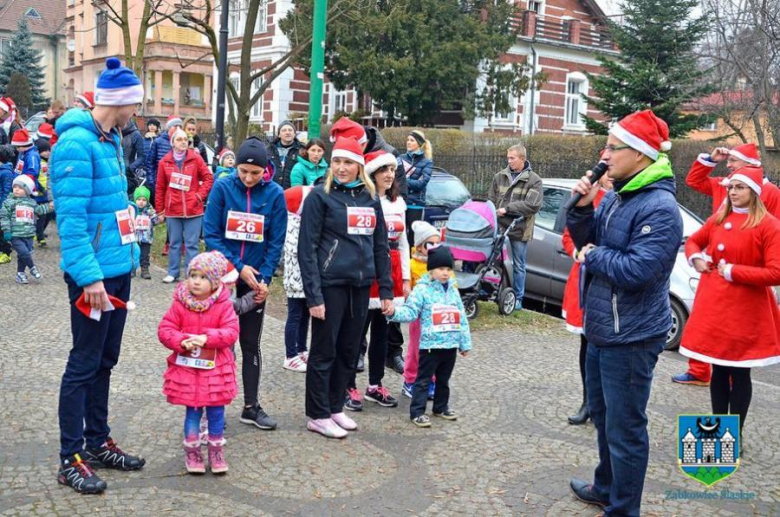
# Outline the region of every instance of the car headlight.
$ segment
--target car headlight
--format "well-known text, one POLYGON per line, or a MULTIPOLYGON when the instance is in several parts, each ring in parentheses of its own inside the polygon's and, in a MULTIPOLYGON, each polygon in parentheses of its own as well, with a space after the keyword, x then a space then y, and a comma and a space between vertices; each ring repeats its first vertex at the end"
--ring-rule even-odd
POLYGON ((690 278, 689 281, 689 285, 692 291, 695 293, 699 284, 700 279, 698 278, 690 278))

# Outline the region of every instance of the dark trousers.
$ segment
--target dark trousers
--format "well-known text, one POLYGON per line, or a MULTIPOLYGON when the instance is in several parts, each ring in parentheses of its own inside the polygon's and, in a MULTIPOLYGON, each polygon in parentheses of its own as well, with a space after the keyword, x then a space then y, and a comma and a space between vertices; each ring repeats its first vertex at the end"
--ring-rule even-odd
POLYGON ((584 334, 580 334, 580 338, 579 361, 579 367, 580 371, 583 390, 583 404, 587 403, 587 394, 586 371, 586 362, 587 358, 588 342, 584 334))
POLYGON ((30 268, 34 267, 33 254, 34 251, 32 238, 17 238, 12 239, 11 243, 17 254, 17 272, 25 272, 26 268, 30 268))
POLYGON ((713 365, 711 379, 710 390, 713 414, 738 414, 740 418, 740 435, 744 426, 752 396, 752 390, 751 369, 738 367, 713 365))
POLYGON ((44 231, 47 224, 47 214, 37 216, 35 223, 37 240, 40 242, 41 240, 45 239, 44 231))
MULTIPOLYGON (((370 327, 370 342, 368 346, 369 370, 369 385, 374 386, 380 385, 384 375, 388 334, 388 323, 386 318, 382 313, 380 309, 372 309, 368 311, 361 339, 361 352, 363 354, 362 345, 366 340, 366 335, 370 327)), ((356 371, 358 359, 360 354, 355 356, 352 374, 347 387, 352 388, 356 388, 356 371)))
POLYGON ((3 253, 9 255, 12 253, 13 249, 11 242, 5 240, 4 236, 2 231, 0 231, 0 253, 3 253))
POLYGON ((414 233, 412 229, 412 223, 416 221, 424 219, 424 208, 407 208, 405 217, 406 221, 407 237, 410 247, 410 249, 414 250, 414 233))
POLYGON ((388 323, 386 355, 387 359, 391 359, 397 356, 403 356, 403 348, 404 340, 400 325, 399 323, 395 322, 388 323))
POLYGON ((360 340, 365 323, 369 297, 369 288, 345 286, 322 287, 325 309, 325 320, 312 318, 312 339, 306 374, 306 414, 309 418, 316 419, 330 418, 330 415, 343 412, 347 384, 353 373, 360 340))
POLYGON ((140 247, 140 264, 141 268, 150 268, 150 255, 152 244, 150 243, 139 243, 140 247))
MULTIPOLYGON (((59 414, 61 449, 60 454, 63 459, 83 451, 85 439, 87 448, 98 448, 109 438, 110 430, 108 423, 108 403, 111 373, 119 358, 121 344, 127 313, 124 308, 102 313, 100 321, 91 320, 76 308, 75 303, 84 291, 65 273, 71 307, 71 321, 73 344, 62 380, 59 401, 59 414)), ((124 301, 129 300, 131 283, 130 274, 103 280, 106 292, 124 301)))
MULTIPOLYGON (((258 404, 258 392, 262 369, 262 354, 260 343, 263 329, 265 302, 248 312, 238 317, 240 330, 239 339, 242 355, 242 378, 244 393, 244 402, 247 407, 258 404)), ((240 298, 252 289, 242 281, 237 284, 237 296, 240 298)))
POLYGON ((285 341, 286 357, 289 359, 307 350, 307 340, 310 318, 308 306, 305 298, 291 298, 287 297, 287 304, 288 311, 285 327, 285 341))
POLYGON ((430 384, 433 376, 436 375, 436 387, 433 404, 433 413, 444 413, 448 408, 450 394, 449 381, 455 366, 458 351, 455 347, 451 349, 434 349, 420 350, 419 359, 418 374, 413 387, 410 409, 410 417, 413 419, 425 413, 430 384))
POLYGON ((650 394, 654 368, 665 343, 665 337, 626 345, 599 347, 589 343, 586 366, 587 400, 590 415, 596 427, 600 462, 595 470, 594 491, 600 499, 609 502, 604 515, 639 516, 645 476, 648 462, 649 444, 646 409, 650 394))

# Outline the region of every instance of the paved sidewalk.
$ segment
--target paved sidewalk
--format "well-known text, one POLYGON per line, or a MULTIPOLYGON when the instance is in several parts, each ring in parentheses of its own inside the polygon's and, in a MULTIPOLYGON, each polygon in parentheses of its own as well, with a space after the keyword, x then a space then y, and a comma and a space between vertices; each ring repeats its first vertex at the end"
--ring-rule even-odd
MULTIPOLYGON (((71 342, 65 283, 57 267, 58 243, 54 237, 51 248, 35 251, 44 276, 42 283, 22 287, 13 282, 14 263, 0 267, 0 395, 3 409, 0 430, 0 515, 251 515, 596 515, 596 509, 577 502, 567 489, 571 476, 589 478, 597 461, 594 426, 570 427, 565 418, 579 406, 578 339, 564 331, 543 334, 486 331, 474 334, 474 355, 458 361, 453 378, 453 407, 462 416, 454 424, 435 419, 433 429, 416 429, 408 420, 408 398, 402 398, 399 409, 387 409, 372 405, 356 416, 361 430, 343 441, 331 441, 306 431, 304 413, 304 375, 283 370, 283 321, 268 317, 263 338, 264 366, 260 402, 279 422, 279 430, 268 433, 239 423, 240 399, 228 408, 227 449, 230 472, 222 478, 185 475, 180 448, 184 409, 168 405, 160 392, 167 351, 156 339, 156 326, 170 303, 172 288, 159 282, 165 273, 156 268, 153 281, 134 280, 132 297, 138 307, 129 317, 120 362, 113 375, 111 402, 112 434, 126 450, 144 455, 148 464, 140 473, 101 471, 110 488, 103 496, 82 496, 56 484, 58 441, 57 405, 59 384, 71 342)), ((668 379, 684 365, 675 354, 664 354, 658 364, 649 411, 652 450, 643 503, 644 515, 680 515, 735 516, 780 514, 780 389, 777 384, 779 367, 759 371, 745 433, 747 451, 739 471, 714 489, 755 493, 753 501, 667 499, 667 491, 702 492, 703 486, 685 477, 676 467, 676 413, 708 412, 710 406, 708 389, 673 385, 668 379)), ((401 377, 388 371, 385 382, 399 398, 401 377)), ((366 375, 360 375, 357 384, 365 389, 366 375)))

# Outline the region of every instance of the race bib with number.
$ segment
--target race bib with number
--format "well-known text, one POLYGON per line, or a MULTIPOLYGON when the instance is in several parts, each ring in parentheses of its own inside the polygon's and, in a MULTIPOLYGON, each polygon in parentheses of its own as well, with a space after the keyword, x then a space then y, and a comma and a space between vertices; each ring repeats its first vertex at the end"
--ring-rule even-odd
POLYGON ((137 231, 146 231, 150 230, 151 226, 151 218, 146 215, 138 215, 135 220, 135 227, 137 231))
POLYGON ((375 229, 377 220, 376 214, 373 208, 367 207, 347 207, 348 226, 347 233, 353 235, 372 235, 375 229))
POLYGON ((15 218, 17 223, 27 223, 31 224, 34 223, 34 210, 32 207, 19 205, 15 209, 15 218))
POLYGON ((215 368, 216 349, 196 347, 193 350, 179 353, 176 359, 176 365, 200 369, 211 369, 215 368))
POLYGON ((24 161, 21 159, 19 159, 16 164, 15 168, 15 172, 20 175, 23 171, 24 167, 24 161))
POLYGON ((259 214, 255 214, 243 212, 229 211, 226 223, 225 237, 229 239, 253 242, 263 242, 264 238, 263 234, 264 230, 264 216, 259 214))
POLYGON ((134 219, 131 215, 128 209, 116 211, 115 214, 122 244, 124 245, 136 242, 135 226, 134 219))
POLYGON ((394 241, 398 240, 405 232, 405 222, 403 218, 398 214, 386 214, 385 220, 388 234, 388 240, 394 241))
POLYGON ((434 304, 432 307, 432 318, 433 324, 432 328, 433 332, 446 332, 459 331, 461 330, 460 315, 458 308, 450 305, 434 304))
POLYGON ((190 190, 192 181, 192 176, 182 174, 177 172, 173 172, 169 184, 169 188, 180 190, 185 192, 190 190))

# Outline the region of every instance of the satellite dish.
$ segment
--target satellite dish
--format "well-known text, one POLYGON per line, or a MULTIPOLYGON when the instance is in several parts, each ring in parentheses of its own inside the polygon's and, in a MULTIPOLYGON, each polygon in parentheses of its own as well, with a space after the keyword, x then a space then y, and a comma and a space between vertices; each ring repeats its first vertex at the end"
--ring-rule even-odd
POLYGON ((67 50, 70 52, 74 52, 76 47, 75 40, 69 40, 67 43, 67 50))

